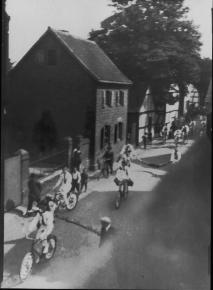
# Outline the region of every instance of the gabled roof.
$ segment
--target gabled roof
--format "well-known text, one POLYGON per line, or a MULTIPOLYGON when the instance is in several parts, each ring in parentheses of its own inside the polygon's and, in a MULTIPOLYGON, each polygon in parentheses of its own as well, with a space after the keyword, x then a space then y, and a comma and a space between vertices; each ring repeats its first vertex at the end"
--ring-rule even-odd
POLYGON ((56 30, 48 26, 48 29, 35 45, 37 45, 40 40, 48 33, 52 33, 68 51, 71 55, 75 57, 78 61, 90 74, 94 78, 99 82, 104 83, 113 83, 120 84, 131 85, 132 83, 117 67, 103 51, 95 42, 79 38, 72 35, 66 30, 56 30))

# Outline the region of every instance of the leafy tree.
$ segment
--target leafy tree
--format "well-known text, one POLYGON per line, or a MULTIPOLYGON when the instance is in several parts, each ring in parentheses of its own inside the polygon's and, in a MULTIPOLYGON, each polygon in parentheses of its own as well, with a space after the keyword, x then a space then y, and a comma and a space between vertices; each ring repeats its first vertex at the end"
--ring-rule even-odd
POLYGON ((183 99, 187 91, 187 83, 198 83, 199 79, 200 39, 200 35, 195 25, 187 19, 188 8, 183 5, 184 0, 118 0, 111 0, 111 5, 115 7, 115 13, 101 23, 101 29, 90 32, 90 39, 96 41, 117 65, 134 83, 143 82, 150 85, 156 93, 155 100, 160 101, 159 99, 168 88, 169 84, 176 83, 180 86, 180 114, 182 114, 183 108, 183 99))
POLYGON ((196 85, 197 88, 200 96, 200 105, 202 106, 204 105, 204 101, 206 96, 209 85, 212 75, 212 60, 209 58, 202 58, 204 59, 200 59, 199 66, 200 64, 200 77, 199 81, 196 85))

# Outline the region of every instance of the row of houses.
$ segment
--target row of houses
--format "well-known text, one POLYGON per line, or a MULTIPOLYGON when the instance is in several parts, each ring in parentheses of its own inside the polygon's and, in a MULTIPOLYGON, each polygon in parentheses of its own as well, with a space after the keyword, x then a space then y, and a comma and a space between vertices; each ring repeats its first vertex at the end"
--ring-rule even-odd
MULTIPOLYGON (((154 137, 164 122, 169 123, 173 118, 178 116, 178 100, 172 105, 168 104, 161 108, 156 107, 150 87, 143 88, 135 97, 132 87, 133 83, 123 74, 95 42, 75 37, 65 30, 58 30, 48 27, 47 31, 40 38, 9 73, 9 89, 6 107, 7 123, 7 149, 11 152, 20 148, 25 148, 30 152, 35 150, 36 145, 33 138, 36 125, 43 116, 48 115, 55 127, 55 136, 60 140, 67 136, 74 137, 78 135, 82 135, 90 140, 89 158, 94 165, 106 145, 109 141, 116 156, 128 139, 133 144, 138 144, 145 131, 151 132, 154 137)), ((185 113, 190 103, 199 103, 197 90, 189 85, 189 93, 185 99, 184 106, 185 113)), ((169 91, 175 99, 178 94, 178 87, 172 84, 169 91)))

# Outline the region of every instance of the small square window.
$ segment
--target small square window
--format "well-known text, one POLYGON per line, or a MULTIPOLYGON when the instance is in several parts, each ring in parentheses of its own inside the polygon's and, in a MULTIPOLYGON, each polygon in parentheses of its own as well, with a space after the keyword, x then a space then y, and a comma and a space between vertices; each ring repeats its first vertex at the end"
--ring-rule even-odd
POLYGON ((38 51, 35 56, 35 58, 36 62, 40 64, 44 63, 45 58, 44 55, 43 51, 38 51))
POLYGON ((56 50, 52 49, 49 49, 47 52, 47 64, 53 66, 51 65, 56 65, 56 58, 57 60, 56 50))

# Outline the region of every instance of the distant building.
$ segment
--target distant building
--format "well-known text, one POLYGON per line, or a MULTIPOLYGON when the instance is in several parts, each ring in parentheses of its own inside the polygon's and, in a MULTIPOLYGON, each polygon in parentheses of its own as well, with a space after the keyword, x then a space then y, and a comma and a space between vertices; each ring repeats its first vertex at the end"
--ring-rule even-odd
POLYGON ((106 143, 110 142, 115 153, 119 152, 126 140, 127 107, 128 101, 128 93, 129 87, 132 83, 128 78, 124 76, 111 60, 106 55, 95 42, 81 39, 70 35, 68 31, 62 30, 56 30, 49 27, 47 30, 19 62, 10 72, 10 80, 9 127, 11 132, 9 141, 12 151, 20 148, 24 148, 29 151, 34 150, 35 146, 33 142, 33 132, 35 125, 41 119, 41 115, 48 111, 56 127, 57 135, 60 140, 67 136, 75 137, 80 134, 90 139, 90 157, 94 161, 103 150, 106 143))
POLYGON ((189 109, 190 106, 198 107, 199 105, 200 100, 199 99, 199 94, 197 89, 191 84, 189 84, 188 87, 188 92, 184 99, 184 114, 186 114, 189 109))
POLYGON ((171 124, 172 121, 176 118, 178 118, 179 104, 179 99, 178 101, 179 94, 179 90, 178 85, 174 84, 171 84, 168 92, 171 98, 171 100, 174 99, 171 103, 166 103, 165 116, 165 123, 167 124, 171 124))

